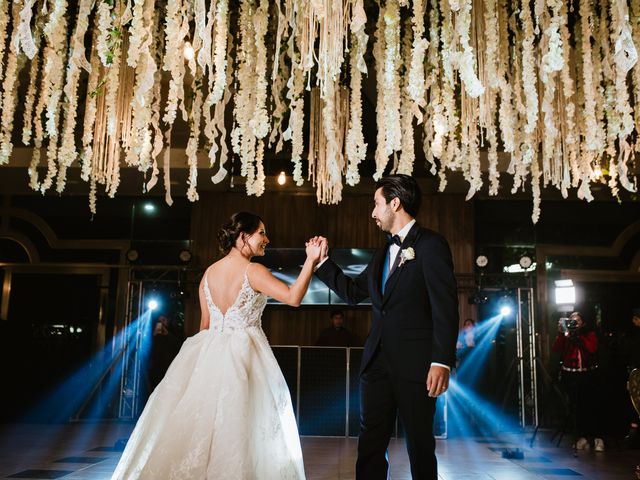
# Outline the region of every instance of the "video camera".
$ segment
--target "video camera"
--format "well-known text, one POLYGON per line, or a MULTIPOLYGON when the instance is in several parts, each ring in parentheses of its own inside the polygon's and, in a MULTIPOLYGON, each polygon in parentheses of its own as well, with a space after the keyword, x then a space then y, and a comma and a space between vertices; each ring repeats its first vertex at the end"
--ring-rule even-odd
POLYGON ((574 318, 562 317, 561 319, 560 317, 560 322, 564 331, 569 333, 572 334, 577 332, 579 328, 578 320, 574 318))

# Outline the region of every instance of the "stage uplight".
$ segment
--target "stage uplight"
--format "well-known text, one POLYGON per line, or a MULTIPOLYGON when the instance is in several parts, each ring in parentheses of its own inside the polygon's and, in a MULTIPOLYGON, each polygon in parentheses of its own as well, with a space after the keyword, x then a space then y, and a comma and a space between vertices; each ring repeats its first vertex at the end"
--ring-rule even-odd
POLYGON ((473 296, 469 297, 468 302, 469 304, 474 305, 482 305, 487 303, 489 299, 487 295, 483 292, 481 291, 477 291, 473 296))
POLYGON ((157 309, 159 305, 159 302, 155 299, 150 299, 147 305, 150 310, 152 310, 152 311, 157 309))
POLYGON ((186 264, 190 262, 192 258, 192 254, 190 250, 186 249, 184 249, 179 252, 179 258, 181 262, 186 264))
POLYGON ((128 261, 132 263, 135 262, 139 259, 139 253, 137 250, 133 249, 129 249, 126 254, 126 257, 128 261))

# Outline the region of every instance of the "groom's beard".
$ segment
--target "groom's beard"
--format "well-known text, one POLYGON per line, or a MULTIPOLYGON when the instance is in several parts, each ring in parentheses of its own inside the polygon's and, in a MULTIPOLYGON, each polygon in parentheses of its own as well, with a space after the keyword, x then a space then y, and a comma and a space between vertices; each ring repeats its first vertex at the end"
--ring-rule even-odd
POLYGON ((390 233, 391 223, 390 221, 388 226, 387 223, 382 220, 378 218, 376 221, 377 226, 379 227, 382 232, 386 233, 390 233))

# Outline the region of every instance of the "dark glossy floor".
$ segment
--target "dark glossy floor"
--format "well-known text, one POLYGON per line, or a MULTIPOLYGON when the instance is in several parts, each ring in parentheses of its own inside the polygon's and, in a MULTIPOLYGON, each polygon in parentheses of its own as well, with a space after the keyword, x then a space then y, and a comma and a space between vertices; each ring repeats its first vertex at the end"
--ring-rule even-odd
MULTIPOLYGON (((529 443, 531 435, 507 435, 503 438, 451 438, 438 440, 439 477, 444 480, 486 479, 507 480, 559 479, 576 478, 599 480, 630 480, 635 478, 634 469, 640 462, 640 450, 628 450, 613 439, 608 439, 606 452, 580 451, 574 456, 569 439, 564 439, 559 447, 551 442, 548 432, 541 432, 531 449, 529 443), (524 459, 503 459, 503 451, 518 448, 524 453, 524 459)), ((0 435, 0 478, 9 478, 89 480, 109 479, 121 453, 114 445, 119 439, 126 438, 133 426, 128 424, 32 425, 3 425, 0 435)), ((357 440, 341 438, 303 437, 302 442, 307 478, 314 480, 353 479, 357 440)), ((397 439, 390 444, 391 472, 393 480, 410 479, 409 464, 402 439, 397 439)))

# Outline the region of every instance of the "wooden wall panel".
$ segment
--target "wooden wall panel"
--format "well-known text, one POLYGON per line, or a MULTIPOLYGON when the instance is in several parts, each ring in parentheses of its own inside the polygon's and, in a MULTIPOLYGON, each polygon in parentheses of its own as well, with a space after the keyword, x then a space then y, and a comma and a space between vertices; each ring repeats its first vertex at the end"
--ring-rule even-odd
MULTIPOLYGON (((219 258, 217 238, 218 229, 235 212, 244 210, 253 212, 263 217, 272 248, 302 248, 306 240, 316 234, 328 237, 331 248, 377 248, 384 244, 384 236, 370 216, 373 206, 373 192, 369 195, 354 195, 345 197, 339 206, 318 205, 314 196, 268 193, 259 198, 246 196, 240 189, 237 193, 219 192, 203 192, 193 209, 191 231, 195 264, 204 268, 219 258)), ((421 211, 417 219, 420 224, 438 231, 446 237, 451 247, 456 273, 473 273, 474 249, 474 224, 473 203, 465 201, 462 195, 424 195, 421 211)), ((320 330, 320 326, 328 324, 328 311, 320 314, 316 311, 290 310, 271 310, 265 313, 265 330, 273 344, 310 344, 320 330)), ((185 318, 185 329, 187 334, 196 333, 199 322, 199 309, 196 296, 192 296, 193 300, 188 306, 185 318)), ((353 321, 356 329, 365 335, 371 318, 364 319, 356 316, 353 321)), ((461 316, 469 316, 466 292, 460 292, 461 316)))
MULTIPOLYGON (((309 308, 302 307, 297 309, 275 306, 268 306, 263 317, 263 328, 272 345, 314 345, 321 331, 331 325, 329 314, 331 309, 340 307, 329 306, 322 308, 315 307, 309 308)), ((371 308, 363 307, 354 308, 346 307, 343 309, 345 321, 344 326, 357 336, 363 346, 371 324, 371 308)))

